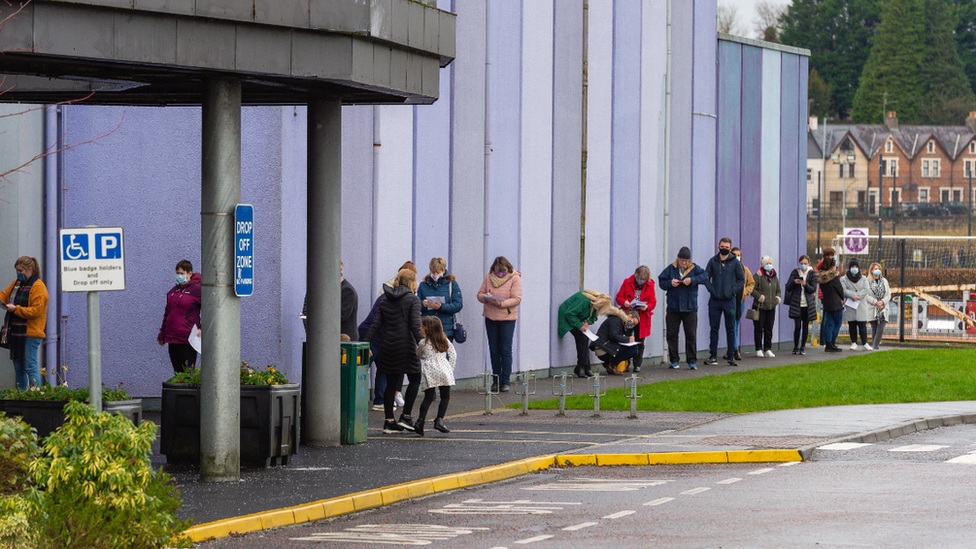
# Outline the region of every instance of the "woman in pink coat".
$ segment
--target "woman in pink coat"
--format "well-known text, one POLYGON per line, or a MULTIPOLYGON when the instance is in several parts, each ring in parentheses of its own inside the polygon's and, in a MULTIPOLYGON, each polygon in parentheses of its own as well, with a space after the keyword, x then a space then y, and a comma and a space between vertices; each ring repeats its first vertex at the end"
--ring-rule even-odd
POLYGON ((510 378, 513 364, 512 351, 517 310, 522 298, 522 290, 520 274, 504 256, 498 256, 494 261, 477 294, 478 301, 484 304, 484 313, 488 342, 493 372, 498 378, 498 386, 493 386, 492 390, 506 392, 510 390, 510 378))

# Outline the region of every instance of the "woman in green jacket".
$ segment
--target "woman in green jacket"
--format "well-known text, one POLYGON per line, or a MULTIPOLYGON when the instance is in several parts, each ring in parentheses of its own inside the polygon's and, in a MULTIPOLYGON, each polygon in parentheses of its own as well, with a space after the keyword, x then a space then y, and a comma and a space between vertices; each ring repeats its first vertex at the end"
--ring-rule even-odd
POLYGON ((770 256, 762 256, 761 261, 761 267, 758 273, 754 276, 755 285, 751 294, 758 305, 759 319, 756 323, 755 342, 757 357, 775 357, 771 350, 773 328, 775 320, 776 307, 781 303, 781 287, 770 256))
POLYGON ((605 315, 611 307, 611 299, 609 295, 589 290, 584 290, 572 295, 560 305, 558 312, 558 335, 561 339, 567 332, 572 333, 575 340, 577 353, 577 364, 574 370, 575 375, 581 378, 592 377, 588 347, 590 339, 584 334, 600 315, 605 315))

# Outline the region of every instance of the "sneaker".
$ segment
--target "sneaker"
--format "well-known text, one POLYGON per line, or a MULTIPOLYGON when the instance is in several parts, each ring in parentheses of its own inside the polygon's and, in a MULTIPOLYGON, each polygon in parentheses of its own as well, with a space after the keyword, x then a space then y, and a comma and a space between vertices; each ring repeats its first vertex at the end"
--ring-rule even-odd
POLYGON ((394 403, 395 407, 402 407, 405 403, 401 393, 399 392, 398 391, 395 395, 394 403))
POLYGON ((798 355, 799 353, 798 349, 794 348, 792 351, 792 355, 798 355))
POLYGON ((448 433, 451 431, 445 427, 441 418, 436 418, 434 421, 434 428, 438 431, 444 433, 448 433))
POLYGON ((492 384, 489 392, 493 394, 497 394, 499 391, 499 386, 496 384, 492 384))
POLYGON ((756 352, 756 356, 760 358, 766 357, 765 356, 764 351, 760 350, 756 352))
POLYGON ((800 349, 799 349, 797 354, 800 355, 805 355, 805 350, 806 349, 802 348, 800 349))
POLYGON ((690 370, 697 370, 697 367, 695 363, 689 363, 688 368, 690 370))
POLYGON ((672 363, 669 365, 669 369, 679 369, 679 363, 675 362, 676 363, 672 363))
POLYGON ((387 420, 384 422, 383 433, 388 434, 396 434, 404 431, 404 428, 399 425, 394 421, 387 420))
POLYGON ((414 429, 413 429, 415 433, 422 437, 424 436, 424 428, 425 420, 419 418, 414 425, 414 429))
POLYGON ((716 356, 712 355, 714 356, 710 356, 705 362, 705 365, 714 365, 718 363, 716 356))
POLYGON ((411 418, 401 415, 399 420, 397 421, 397 425, 403 429, 411 431, 415 430, 414 424, 411 418))
POLYGON ((634 373, 638 373, 641 372, 641 367, 639 366, 634 366, 632 370, 634 373))
POLYGON ((853 343, 850 348, 851 351, 855 351, 859 350, 859 346, 855 343, 853 343))
POLYGON ((770 358, 775 358, 775 356, 771 350, 767 350, 766 352, 765 350, 765 357, 770 358))
POLYGON ((737 367, 738 366, 737 362, 733 359, 730 358, 728 361, 728 365, 733 367, 737 367))
POLYGON ((384 409, 384 405, 382 404, 376 404, 372 405, 372 410, 377 411, 383 411, 384 409))
POLYGON ((504 393, 510 391, 510 385, 501 385, 500 388, 500 392, 504 393))

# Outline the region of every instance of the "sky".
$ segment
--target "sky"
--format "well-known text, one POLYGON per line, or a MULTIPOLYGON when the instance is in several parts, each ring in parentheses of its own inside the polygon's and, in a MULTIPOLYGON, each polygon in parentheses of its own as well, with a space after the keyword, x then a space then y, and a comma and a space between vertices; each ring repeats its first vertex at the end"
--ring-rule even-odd
MULTIPOLYGON (((755 9, 756 0, 718 0, 718 5, 727 5, 737 7, 737 17, 741 28, 744 28, 744 36, 750 38, 755 38, 755 33, 753 29, 753 20, 756 16, 755 9)), ((778 3, 788 4, 790 0, 774 0, 778 3)))

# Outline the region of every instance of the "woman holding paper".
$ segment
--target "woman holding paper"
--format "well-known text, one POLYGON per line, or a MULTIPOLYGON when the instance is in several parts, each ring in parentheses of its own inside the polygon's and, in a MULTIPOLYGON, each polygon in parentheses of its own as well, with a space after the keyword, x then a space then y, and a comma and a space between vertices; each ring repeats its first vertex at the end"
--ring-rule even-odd
POLYGON ((590 326, 595 323, 599 316, 606 315, 611 308, 611 301, 608 295, 588 290, 584 290, 572 295, 560 305, 557 316, 558 324, 558 335, 561 339, 566 333, 572 333, 575 340, 577 355, 577 364, 574 370, 576 376, 582 378, 592 377, 589 355, 589 342, 596 339, 596 335, 589 331, 590 326))
POLYGON ((655 284, 650 276, 650 272, 647 266, 642 265, 635 270, 635 274, 624 280, 616 296, 617 305, 624 311, 636 310, 639 314, 639 320, 638 329, 635 337, 637 353, 632 359, 633 367, 633 372, 640 372, 644 350, 644 339, 650 335, 651 317, 656 306, 655 284))
POLYGON ((841 277, 841 283, 843 287, 845 296, 845 305, 843 321, 848 322, 852 344, 850 350, 858 350, 862 348, 858 344, 858 335, 860 335, 860 342, 864 349, 868 350, 867 337, 867 322, 872 319, 872 305, 865 299, 870 291, 869 284, 866 277, 859 272, 859 261, 853 257, 849 262, 847 273, 841 277))
POLYGON ((498 377, 498 387, 493 387, 493 390, 508 391, 510 387, 510 378, 513 361, 512 353, 515 323, 517 319, 517 308, 522 299, 521 273, 503 256, 498 256, 494 260, 477 294, 478 301, 484 304, 484 313, 488 343, 493 373, 498 377))
POLYGON ((441 257, 434 257, 429 263, 430 274, 426 275, 418 288, 417 295, 422 304, 421 313, 423 317, 434 316, 441 321, 444 333, 450 342, 454 342, 455 315, 459 313, 463 306, 462 294, 454 276, 446 272, 446 260, 441 257))
POLYGON ((198 352, 188 343, 191 332, 196 326, 198 337, 200 333, 201 291, 201 274, 193 272, 192 263, 184 259, 176 264, 176 285, 167 292, 163 321, 157 339, 159 345, 169 344, 169 354, 175 373, 186 371, 195 366, 198 352))
POLYGON ((39 278, 40 270, 36 258, 28 256, 20 256, 15 262, 16 279, 4 290, 0 292, 0 302, 5 306, 3 323, 0 329, 0 341, 4 347, 9 349, 15 372, 15 381, 18 389, 26 389, 31 386, 39 386, 41 382, 37 358, 38 349, 44 338, 49 295, 45 285, 39 278))

